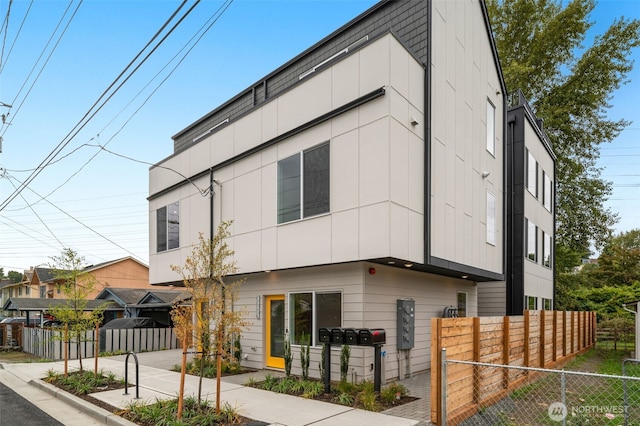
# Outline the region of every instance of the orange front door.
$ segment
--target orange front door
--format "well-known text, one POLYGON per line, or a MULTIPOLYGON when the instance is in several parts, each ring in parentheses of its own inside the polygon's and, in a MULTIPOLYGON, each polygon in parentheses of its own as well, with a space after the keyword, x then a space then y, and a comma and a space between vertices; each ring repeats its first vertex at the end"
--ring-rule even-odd
POLYGON ((265 296, 265 330, 266 366, 274 368, 284 368, 284 352, 285 330, 285 299, 284 295, 277 295, 273 296, 265 296))

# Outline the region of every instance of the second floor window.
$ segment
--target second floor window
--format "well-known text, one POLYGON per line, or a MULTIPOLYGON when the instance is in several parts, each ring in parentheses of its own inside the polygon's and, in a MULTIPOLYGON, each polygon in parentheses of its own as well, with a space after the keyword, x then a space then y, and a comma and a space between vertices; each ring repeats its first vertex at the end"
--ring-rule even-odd
POLYGON ((537 162, 535 158, 531 152, 527 150, 527 171, 526 184, 527 188, 531 193, 534 197, 538 198, 537 178, 538 180, 538 167, 537 162))
POLYGON ((552 264, 552 240, 551 235, 547 234, 548 233, 543 233, 543 247, 542 260, 543 266, 548 267, 546 268, 551 268, 552 264))
POLYGON ((529 220, 526 220, 527 229, 526 242, 526 257, 532 261, 537 262, 537 227, 534 223, 529 220))
POLYGON ((547 174, 543 172, 543 205, 548 211, 552 211, 553 186, 550 178, 547 174))
POLYGON ((160 252, 177 248, 179 247, 179 202, 175 202, 157 210, 157 252, 160 252))
POLYGON ((487 142, 486 148, 489 153, 495 156, 495 106, 487 99, 487 139, 486 144, 487 142))
POLYGON ((329 212, 330 176, 330 157, 329 142, 320 145, 289 157, 278 162, 278 223, 284 223, 320 214, 329 212))

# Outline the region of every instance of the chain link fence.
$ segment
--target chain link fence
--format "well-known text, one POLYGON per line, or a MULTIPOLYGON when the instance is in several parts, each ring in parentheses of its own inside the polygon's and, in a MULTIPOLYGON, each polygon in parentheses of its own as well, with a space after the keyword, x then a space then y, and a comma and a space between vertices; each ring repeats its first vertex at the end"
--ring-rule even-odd
POLYGON ((448 383, 448 392, 443 392, 442 406, 447 407, 447 398, 455 397, 452 391, 458 377, 467 377, 470 372, 474 382, 459 385, 473 387, 473 408, 454 418, 448 416, 448 424, 467 426, 524 425, 640 425, 640 360, 625 360, 622 366, 622 375, 608 375, 575 371, 555 370, 517 366, 509 366, 466 361, 446 360, 443 364, 443 383, 448 383))

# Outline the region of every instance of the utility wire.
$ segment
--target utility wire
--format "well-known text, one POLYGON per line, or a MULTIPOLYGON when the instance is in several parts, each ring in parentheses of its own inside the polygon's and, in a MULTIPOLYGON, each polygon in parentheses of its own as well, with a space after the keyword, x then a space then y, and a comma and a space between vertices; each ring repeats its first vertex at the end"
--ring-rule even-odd
MULTIPOLYGON (((58 46, 61 40, 79 9, 83 0, 80 0, 77 7, 76 7, 53 47, 32 83, 27 92, 22 99, 12 116, 10 121, 6 123, 3 122, 1 127, 2 133, 0 136, 4 136, 9 126, 13 121, 31 92, 32 90, 58 46)), ((15 105, 20 94, 26 85, 46 51, 53 38, 68 12, 74 0, 71 0, 68 6, 49 39, 18 92, 11 102, 11 105, 15 105)))
MULTIPOLYGON (((49 232, 53 237, 60 245, 61 248, 64 248, 65 246, 56 235, 49 227, 41 218, 34 209, 31 206, 29 207, 32 212, 40 222, 49 232)), ((16 186, 14 184, 12 179, 7 179, 14 188, 15 190, 16 186)), ((20 194, 21 198, 28 204, 27 201, 22 194, 20 194)))
MULTIPOLYGON (((103 101, 102 100, 108 92, 117 82, 124 72, 120 74, 116 80, 109 86, 81 119, 50 154, 44 159, 33 173, 23 182, 21 186, 17 189, 6 199, 0 205, 0 211, 7 207, 25 187, 29 185, 71 141, 117 92, 124 84, 165 40, 200 2, 200 0, 196 0, 194 4, 178 21, 158 43, 152 50, 129 74, 123 82, 103 101)), ((184 0, 177 10, 166 22, 162 29, 171 21, 177 12, 182 8, 186 1, 184 0)), ((125 69, 129 69, 135 61, 134 59, 125 69)), ((135 57, 138 58, 149 44, 135 57)), ((152 39, 156 38, 160 31, 152 39)))
MULTIPOLYGON (((227 0, 224 4, 219 7, 215 12, 184 46, 167 63, 131 100, 101 131, 101 133, 144 91, 178 56, 197 36, 197 39, 186 52, 182 56, 178 62, 165 77, 146 98, 143 102, 129 117, 124 123, 111 137, 104 145, 94 145, 86 143, 79 146, 69 153, 55 161, 50 162, 49 165, 54 164, 71 155, 84 146, 92 146, 97 147, 113 155, 140 163, 153 166, 155 164, 148 162, 134 159, 109 150, 105 148, 126 126, 176 70, 179 66, 202 38, 226 11, 234 0, 227 0)), ((193 185, 203 197, 209 196, 210 188, 203 190, 183 174, 171 168, 163 166, 156 166, 171 171, 179 175, 193 185)), ((91 161, 96 158, 100 151, 98 151, 81 166, 79 170, 72 175, 59 186, 43 197, 47 198, 67 183, 76 175, 91 161)), ((38 169, 22 170, 23 171, 34 171, 38 169)), ((90 141, 96 139, 91 137, 90 141)))
MULTIPOLYGON (((28 8, 23 18, 19 28, 14 38, 8 53, 6 57, 4 57, 4 41, 3 44, 3 53, 0 59, 0 74, 2 73, 17 41, 20 35, 24 25, 26 21, 32 6, 34 0, 31 0, 28 8)), ((6 31, 5 33, 5 40, 6 38, 6 31)))
MULTIPOLYGON (((57 206, 38 194, 37 192, 30 188, 26 187, 28 189, 34 194, 63 214, 85 228, 100 237, 138 259, 142 259, 140 257, 97 231, 85 224, 57 206)), ((15 179, 15 177, 12 178, 15 179)))
POLYGON ((8 31, 10 13, 13 0, 9 0, 9 3, 6 15, 1 27, 0 28, 0 34, 4 29, 4 33, 0 55, 0 70, 3 65, 4 52, 5 48, 8 31))

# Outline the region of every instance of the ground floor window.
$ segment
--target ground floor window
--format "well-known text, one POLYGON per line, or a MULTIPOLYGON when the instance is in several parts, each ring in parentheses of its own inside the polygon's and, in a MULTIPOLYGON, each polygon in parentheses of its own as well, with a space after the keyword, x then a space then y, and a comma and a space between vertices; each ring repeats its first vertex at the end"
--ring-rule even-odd
POLYGON ((525 296, 525 308, 529 310, 537 310, 538 306, 537 305, 537 298, 535 297, 529 296, 525 296))
POLYGON ((544 298, 543 297, 544 310, 552 310, 552 299, 544 298))
POLYGON ((457 295, 457 309, 458 317, 466 317, 467 315, 467 293, 465 292, 458 292, 457 295))
POLYGON ((319 328, 333 328, 342 326, 342 292, 306 292, 304 293, 292 293, 289 298, 290 302, 289 318, 290 326, 290 338, 292 344, 304 344, 309 342, 313 345, 318 345, 317 334, 319 328))

